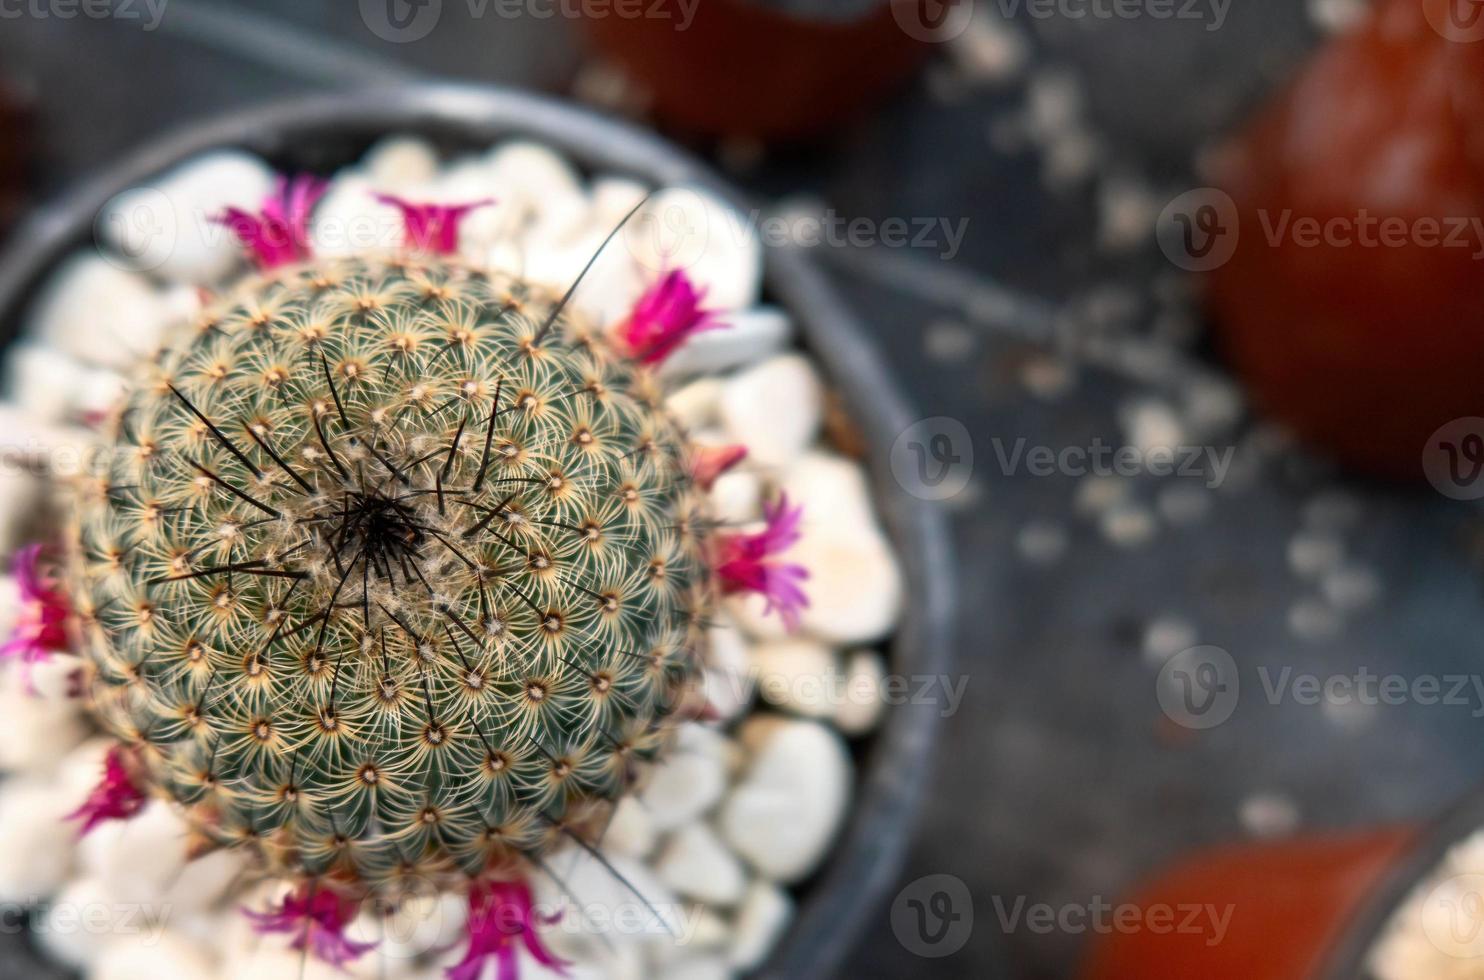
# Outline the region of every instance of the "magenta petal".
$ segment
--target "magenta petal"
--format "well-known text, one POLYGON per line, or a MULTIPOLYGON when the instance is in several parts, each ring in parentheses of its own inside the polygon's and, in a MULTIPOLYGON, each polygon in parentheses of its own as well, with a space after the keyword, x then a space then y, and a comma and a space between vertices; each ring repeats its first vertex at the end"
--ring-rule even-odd
POLYGON ((291 179, 279 175, 273 193, 265 199, 256 214, 237 208, 227 208, 216 220, 230 229, 247 249, 260 269, 266 270, 309 259, 312 255, 309 240, 309 223, 312 210, 329 187, 327 181, 307 175, 301 175, 291 179))
POLYGON ((766 613, 776 611, 790 631, 798 629, 800 610, 810 605, 801 584, 808 576, 808 570, 796 564, 771 560, 795 544, 801 536, 802 507, 790 508, 785 494, 775 502, 764 507, 765 527, 759 532, 718 535, 715 568, 724 594, 753 593, 764 596, 766 613))
POLYGON ((124 749, 120 746, 112 746, 104 758, 104 774, 87 799, 78 809, 67 815, 66 819, 84 821, 78 835, 84 836, 97 825, 107 820, 119 820, 131 818, 142 808, 147 799, 143 791, 132 781, 124 761, 124 749))
POLYGON ((382 203, 397 207, 402 213, 407 247, 442 255, 455 254, 458 249, 459 226, 465 216, 474 210, 494 204, 495 200, 491 198, 454 205, 415 203, 390 194, 376 194, 376 199, 382 203))
POLYGON ((725 326, 714 319, 715 313, 701 308, 704 291, 697 290, 683 270, 675 269, 664 274, 639 298, 629 316, 616 330, 618 341, 634 359, 647 364, 656 364, 668 357, 691 336, 699 332, 725 326))
POLYGON ((552 954, 543 944, 535 927, 535 917, 529 888, 524 882, 482 881, 474 884, 469 892, 468 948, 459 963, 445 971, 447 980, 477 980, 490 958, 496 959, 498 980, 518 980, 518 950, 522 944, 537 961, 561 974, 567 964, 552 954))

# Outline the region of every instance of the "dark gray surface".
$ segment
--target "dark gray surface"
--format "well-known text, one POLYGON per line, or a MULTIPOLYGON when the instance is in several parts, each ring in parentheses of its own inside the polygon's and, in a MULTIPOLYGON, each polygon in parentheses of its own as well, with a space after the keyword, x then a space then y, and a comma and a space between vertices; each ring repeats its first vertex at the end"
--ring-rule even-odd
MULTIPOLYGON (((816 192, 844 215, 971 217, 969 236, 938 296, 941 263, 927 258, 911 294, 844 271, 838 281, 927 415, 959 418, 976 437, 981 497, 955 510, 963 604, 960 653, 970 677, 967 700, 950 724, 923 825, 901 881, 947 872, 967 882, 976 901, 974 937, 962 951, 941 960, 920 960, 895 941, 885 901, 874 914, 847 977, 991 977, 1002 945, 1018 977, 1068 977, 1087 937, 1000 932, 993 900, 1080 904, 1119 893, 1137 878, 1191 848, 1243 835, 1237 808, 1254 791, 1292 799, 1305 827, 1327 827, 1429 817, 1484 778, 1478 721, 1462 710, 1393 707, 1364 727, 1342 727, 1312 709, 1244 702, 1230 722, 1210 732, 1172 740, 1155 701, 1154 674, 1139 651, 1144 627, 1171 610, 1198 623, 1201 641, 1222 645, 1243 663, 1285 664, 1317 672, 1467 672, 1477 662, 1484 624, 1478 596, 1478 512, 1419 491, 1349 484, 1312 465, 1279 459, 1252 489, 1221 493, 1209 519, 1194 528, 1167 530, 1142 549, 1124 551, 1069 514, 1076 480, 995 473, 988 441, 998 433, 1061 446, 1116 439, 1115 410, 1136 385, 1098 369, 1085 369, 1074 392, 1050 403, 1027 396, 1014 371, 1028 349, 988 333, 952 364, 926 356, 923 327, 939 317, 960 318, 965 276, 982 275, 1059 304, 1106 280, 1145 286, 1168 268, 1146 254, 1112 260, 1095 250, 1092 195, 1048 193, 1039 182, 1034 154, 992 154, 987 135, 992 119, 1024 97, 1021 87, 975 90, 945 102, 922 80, 873 119, 806 152, 776 153, 744 179, 759 193, 816 192), (1284 551, 1316 491, 1343 483, 1362 503, 1361 525, 1348 536, 1353 552, 1381 570, 1382 599, 1330 641, 1299 641, 1285 625, 1296 587, 1284 551), (1016 556, 1014 535, 1030 517, 1062 521, 1072 534, 1068 556, 1050 568, 1027 565, 1016 556)), ((1221 130, 1310 44, 1301 2, 1277 4, 1235 4, 1221 32, 1181 23, 1035 24, 1044 63, 1070 62, 1088 79, 1092 118, 1109 137, 1115 162, 1174 179, 1200 140, 1221 130)), ((293 70, 203 49, 177 36, 140 37, 119 26, 15 23, 0 32, 0 65, 44 78, 46 181, 52 187, 177 119, 307 86, 293 70)), ((251 5, 308 27, 333 27, 342 43, 423 67, 561 90, 579 61, 563 25, 504 23, 486 33, 443 31, 416 45, 378 43, 350 17, 289 0, 251 5)))

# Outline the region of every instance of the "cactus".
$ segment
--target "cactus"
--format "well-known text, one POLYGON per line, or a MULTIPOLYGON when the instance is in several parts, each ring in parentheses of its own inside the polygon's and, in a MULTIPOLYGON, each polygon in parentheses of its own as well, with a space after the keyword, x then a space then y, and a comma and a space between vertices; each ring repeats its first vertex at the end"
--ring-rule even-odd
MULTIPOLYGON (((69 615, 94 716, 118 741, 99 787, 74 815, 86 824, 133 815, 149 794, 179 804, 205 848, 244 848, 263 872, 297 883, 276 909, 253 914, 257 929, 295 934, 294 946, 340 965, 368 949, 342 933, 361 901, 386 909, 430 885, 470 896, 470 949, 457 970, 474 977, 488 956, 507 962, 517 941, 555 967, 531 928, 527 878, 556 844, 569 840, 602 862, 597 842, 613 805, 664 751, 675 720, 701 711, 695 684, 709 615, 720 595, 756 590, 791 623, 803 603, 803 570, 775 559, 797 536, 798 513, 779 500, 760 533, 720 531, 706 515, 705 487, 745 454, 741 447, 697 449, 666 412, 654 365, 694 331, 721 326, 681 271, 667 272, 617 328, 600 332, 560 296, 517 278, 472 267, 453 257, 459 219, 474 206, 399 205, 407 222, 407 247, 396 253, 315 260, 306 230, 322 182, 285 180, 258 215, 233 210, 224 216, 259 266, 146 365, 108 423, 87 476, 77 482, 63 580, 36 603, 50 625, 69 615)), ((50 634, 25 637, 29 652, 62 645, 50 634)))

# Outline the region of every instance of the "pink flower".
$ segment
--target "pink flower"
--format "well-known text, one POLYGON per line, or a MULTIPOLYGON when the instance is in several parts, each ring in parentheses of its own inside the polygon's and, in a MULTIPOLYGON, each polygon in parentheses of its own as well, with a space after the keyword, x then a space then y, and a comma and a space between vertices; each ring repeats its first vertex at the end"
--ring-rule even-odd
POLYGON ((776 503, 764 506, 766 527, 756 533, 719 535, 716 569, 724 594, 751 592, 762 595, 767 601, 766 612, 777 610, 789 630, 797 629, 800 611, 810 605, 800 583, 808 577, 808 571, 800 565, 770 560, 797 542, 801 536, 799 525, 802 515, 802 507, 789 508, 786 494, 780 496, 776 503))
POLYGON ((290 948, 297 950, 308 950, 318 959, 339 968, 374 948, 376 944, 351 941, 345 935, 345 929, 356 913, 357 904, 316 882, 301 885, 285 897, 277 907, 261 913, 244 908, 243 913, 253 922, 253 929, 260 934, 275 933, 296 934, 290 948))
MULTIPOLYGON (((533 911, 530 890, 524 882, 487 881, 476 883, 470 890, 467 926, 469 946, 460 962, 446 971, 447 980, 478 980, 489 958, 497 958, 497 980, 518 980, 518 960, 520 944, 539 963, 563 975, 567 963, 559 959, 546 948, 534 927, 538 918, 533 911)), ((539 920, 548 924, 554 918, 539 920)))
POLYGON ((13 567, 20 595, 20 609, 11 637, 0 649, 0 659, 19 658, 27 670, 35 663, 48 660, 53 652, 64 651, 69 647, 65 624, 71 608, 68 598, 57 589, 55 581, 39 571, 41 544, 25 546, 16 555, 13 567))
POLYGON ((654 364, 664 360, 689 337, 696 333, 725 326, 715 320, 715 312, 701 309, 700 305, 705 290, 698 291, 682 270, 676 269, 662 275, 638 300, 628 318, 616 328, 617 338, 633 358, 645 364, 654 364))
POLYGON ((103 777, 78 809, 67 815, 68 820, 80 819, 84 821, 78 836, 86 835, 98 824, 107 820, 122 820, 131 818, 142 808, 147 798, 143 791, 132 780, 125 763, 123 746, 110 747, 105 759, 103 777))
POLYGON ((744 459, 748 452, 745 446, 740 445, 697 447, 692 457, 690 465, 690 473, 694 483, 703 490, 710 490, 719 477, 744 459))
POLYGON ((458 248, 459 225, 464 217, 472 211, 495 203, 494 198, 456 205, 445 205, 409 202, 393 195, 377 194, 377 201, 400 208, 403 216, 406 242, 407 247, 443 255, 454 254, 458 248))
POLYGON ((254 214, 235 208, 229 208, 215 220, 227 226, 250 251, 260 269, 267 270, 309 259, 312 255, 309 241, 308 224, 311 211, 327 189, 327 181, 307 175, 301 175, 292 179, 280 175, 276 181, 274 192, 264 201, 258 213, 254 214))

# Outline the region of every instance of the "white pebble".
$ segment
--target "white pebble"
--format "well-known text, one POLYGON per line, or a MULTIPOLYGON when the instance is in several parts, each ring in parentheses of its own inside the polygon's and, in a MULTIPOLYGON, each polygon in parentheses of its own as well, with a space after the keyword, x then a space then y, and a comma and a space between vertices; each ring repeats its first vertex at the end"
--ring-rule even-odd
MULTIPOLYGON (((720 373, 757 363, 788 346, 793 334, 791 320, 783 311, 770 307, 760 307, 747 310, 730 312, 717 316, 719 326, 693 334, 663 362, 661 374, 670 379, 720 373)), ((702 301, 704 306, 709 306, 709 298, 702 301)))
POLYGON ((785 560, 799 564, 810 572, 803 586, 810 604, 800 614, 804 630, 824 640, 841 645, 873 642, 889 633, 899 621, 904 594, 902 575, 890 545, 883 535, 872 531, 846 535, 825 530, 817 532, 807 526, 802 539, 785 554, 785 560))
POLYGON ((763 484, 759 475, 751 471, 734 469, 717 478, 708 494, 713 519, 727 525, 740 525, 759 520, 762 513, 763 484))
POLYGON ((28 318, 27 333, 82 363, 126 369, 155 351, 168 318, 160 295, 141 277, 110 264, 95 253, 84 252, 73 255, 52 272, 28 318))
POLYGON ((683 270, 697 287, 705 290, 706 306, 720 310, 739 310, 751 307, 758 301, 762 272, 761 246, 754 229, 745 217, 707 193, 687 187, 671 187, 656 194, 620 233, 629 254, 653 275, 676 268, 683 270))
POLYGON ((1382 590, 1380 580, 1372 569, 1363 565, 1350 564, 1332 569, 1324 574, 1321 583, 1321 588, 1327 600, 1337 608, 1346 611, 1355 611, 1372 605, 1380 595, 1382 590))
POLYGON ((726 382, 721 397, 721 417, 731 439, 748 447, 750 459, 765 466, 783 466, 793 461, 817 439, 823 416, 823 388, 814 366, 800 354, 787 354, 767 360, 736 375, 726 382))
POLYGON ((1119 417, 1127 443, 1144 455, 1156 450, 1173 450, 1185 442, 1185 433, 1179 418, 1167 403, 1157 399, 1145 398, 1122 406, 1119 411, 1119 417))
POLYGON ((81 716, 81 701, 67 696, 71 673, 79 664, 76 658, 64 653, 55 653, 49 659, 31 665, 29 684, 18 665, 9 665, 0 678, 0 716, 6 721, 6 737, 0 740, 0 771, 52 773, 65 755, 84 738, 88 730, 81 716))
POLYGON ((668 832, 705 814, 721 799, 726 785, 725 770, 716 760, 707 756, 676 751, 664 757, 651 769, 648 782, 638 795, 658 832, 668 832))
POLYGON ((850 795, 851 763, 840 736, 830 728, 810 721, 789 721, 778 724, 751 760, 745 776, 721 807, 720 828, 733 849, 766 878, 786 884, 801 880, 821 862, 841 824, 850 795))
POLYGON ((102 953, 90 974, 90 980, 206 980, 214 975, 210 960, 202 949, 179 936, 166 932, 145 942, 142 937, 123 937, 110 944, 102 953))
POLYGON ((780 475, 777 482, 778 490, 787 494, 791 504, 802 505, 806 522, 811 529, 829 528, 845 534, 872 533, 877 527, 874 507, 864 468, 858 463, 827 451, 811 449, 796 458, 780 475))
POLYGON ((1255 793, 1242 800, 1239 813, 1242 825, 1253 836, 1264 838, 1280 837, 1291 833, 1299 825, 1300 815, 1297 807, 1288 796, 1272 793, 1255 793))
POLYGON ((1059 560, 1066 552, 1068 545, 1068 538, 1066 530, 1061 524, 1046 520, 1031 520, 1020 528, 1016 536, 1016 548, 1021 557, 1032 564, 1041 565, 1050 565, 1059 560))
POLYGON ((383 139, 370 148, 361 162, 372 182, 387 192, 397 192, 435 179, 439 166, 438 156, 431 144, 420 138, 408 136, 392 136, 383 139))
POLYGON ((1088 475, 1081 479, 1074 494, 1074 508, 1077 513, 1086 516, 1095 516, 1128 499, 1132 484, 1128 478, 1118 476, 1098 475, 1088 475))
POLYGON ((850 655, 844 670, 843 698, 834 717, 835 725, 847 736, 858 737, 874 729, 879 722, 885 710, 884 688, 886 671, 882 657, 873 650, 861 650, 850 655))
POLYGON ((1338 566, 1344 558, 1345 550, 1344 541, 1332 534, 1321 532, 1300 532, 1289 540, 1287 552, 1288 564, 1295 575, 1307 579, 1315 579, 1338 566))
POLYGON ((768 882, 756 881, 749 889, 737 914, 735 925, 735 936, 728 958, 731 965, 740 972, 750 971, 761 965, 772 952, 793 918, 794 911, 792 899, 783 890, 768 882))
POLYGON ((1111 508, 1102 515, 1100 525, 1104 537, 1112 543, 1124 547, 1137 547, 1148 543, 1155 535, 1158 528, 1152 512, 1144 505, 1126 503, 1111 508))
POLYGON ((600 930, 618 946, 633 942, 669 941, 683 931, 679 916, 683 907, 672 890, 646 865, 620 854, 605 854, 611 870, 574 845, 548 855, 544 860, 561 875, 565 885, 558 885, 547 876, 536 876, 531 882, 537 904, 544 909, 556 910, 567 904, 562 927, 549 929, 546 934, 554 947, 578 948, 591 938, 593 930, 600 930), (605 921, 588 918, 579 936, 567 926, 567 915, 572 915, 571 925, 583 922, 578 910, 600 910, 605 921))
POLYGON ((705 823, 691 823, 677 830, 663 847, 654 864, 654 868, 664 882, 680 894, 709 905, 727 907, 739 902, 747 883, 747 877, 740 862, 705 823))
POLYGON ((656 975, 654 980, 731 980, 734 974, 723 957, 717 956, 705 956, 686 959, 669 965, 656 975))
POLYGON ((1186 618, 1173 614, 1165 614, 1155 618, 1146 627, 1143 640, 1143 655, 1146 662, 1154 666, 1162 666, 1175 655, 1196 645, 1198 636, 1195 626, 1186 618))
POLYGON ((615 806, 602 837, 602 843, 605 850, 609 850, 638 859, 644 859, 654 848, 658 836, 648 810, 631 796, 623 796, 615 806))
POLYGON ((746 641, 736 627, 728 623, 718 623, 709 630, 703 686, 707 704, 723 724, 737 717, 751 704, 754 691, 754 680, 746 641))
POLYGON ((86 877, 71 880, 49 901, 44 904, 31 930, 34 940, 53 961, 75 970, 82 970, 94 963, 108 944, 116 939, 115 919, 127 914, 137 927, 147 926, 143 916, 132 909, 122 909, 101 882, 95 878, 86 877))
POLYGON ((365 177, 351 173, 342 173, 333 182, 328 192, 316 208, 311 225, 310 237, 316 255, 328 257, 391 251, 404 245, 404 224, 400 209, 376 200, 374 188, 365 177))
POLYGON ((50 895, 61 887, 71 869, 77 824, 64 819, 77 804, 63 799, 55 786, 37 779, 8 779, 0 788, 0 902, 26 902, 50 895))
POLYGON ((829 718, 837 712, 841 680, 835 650, 815 641, 799 639, 763 643, 752 650, 752 658, 758 691, 765 701, 808 717, 829 718))
POLYGON ((274 175, 265 161, 240 151, 225 150, 208 153, 182 164, 156 184, 131 190, 114 199, 100 218, 105 238, 132 268, 148 271, 174 282, 207 285, 218 285, 242 266, 242 251, 234 233, 216 220, 229 206, 256 214, 274 187, 274 175))
POLYGON ((186 864, 187 828, 182 818, 164 800, 152 799, 129 820, 101 822, 79 844, 79 855, 84 868, 99 879, 109 891, 124 902, 155 903, 163 901, 173 881, 186 864))
POLYGON ((700 378, 674 390, 666 399, 666 407, 680 424, 690 430, 708 428, 719 422, 719 412, 721 396, 724 386, 722 380, 715 378, 700 378))
POLYGON ((66 354, 50 346, 29 342, 12 346, 5 367, 7 396, 38 419, 50 422, 61 422, 69 416, 76 394, 84 386, 88 369, 66 354))

